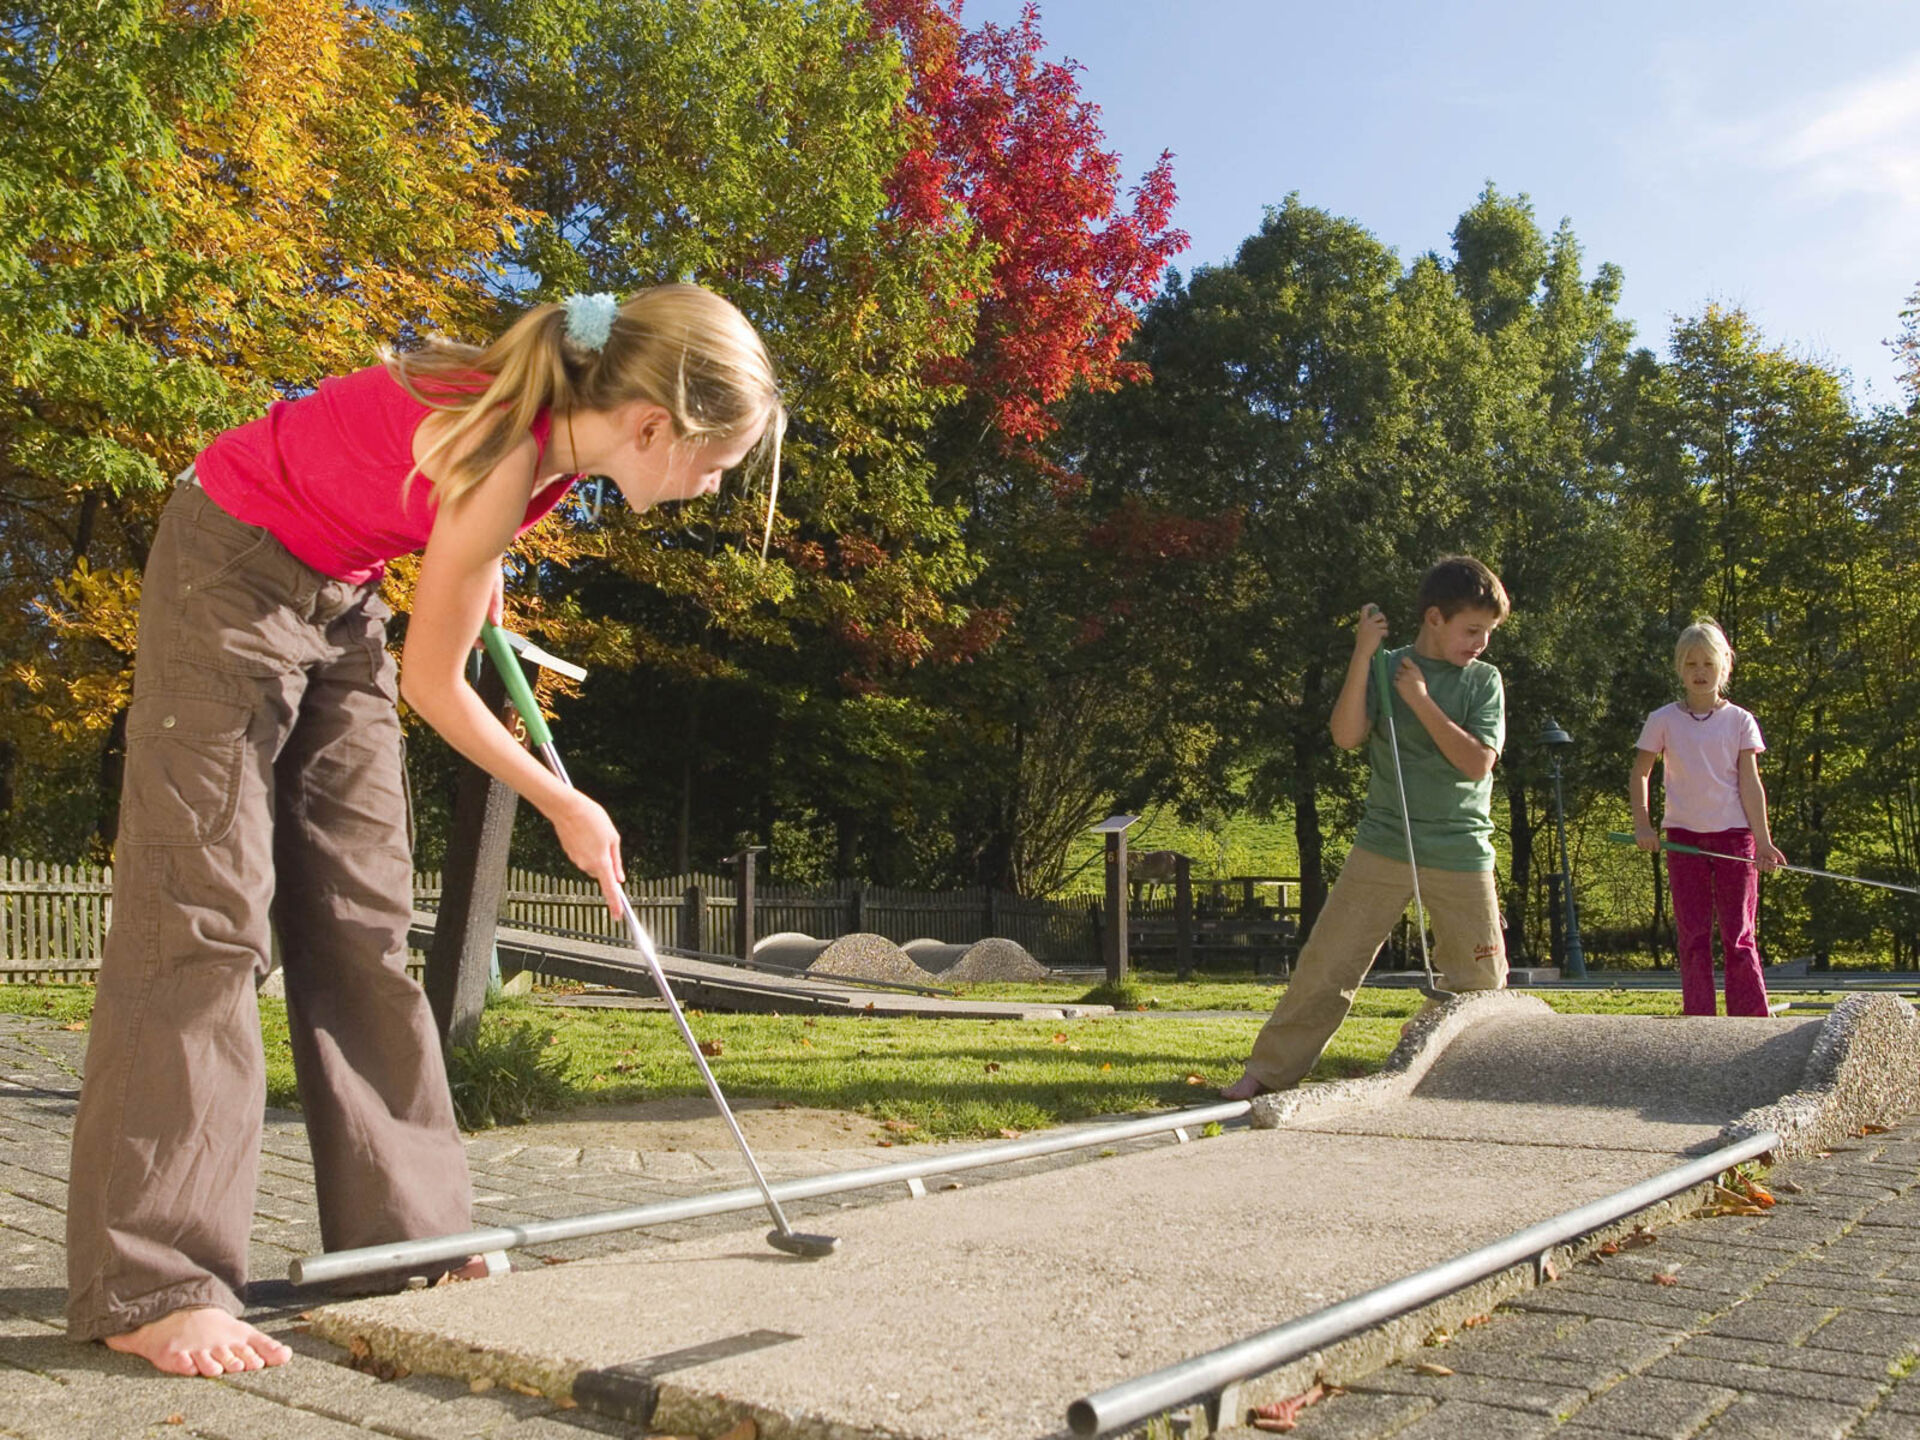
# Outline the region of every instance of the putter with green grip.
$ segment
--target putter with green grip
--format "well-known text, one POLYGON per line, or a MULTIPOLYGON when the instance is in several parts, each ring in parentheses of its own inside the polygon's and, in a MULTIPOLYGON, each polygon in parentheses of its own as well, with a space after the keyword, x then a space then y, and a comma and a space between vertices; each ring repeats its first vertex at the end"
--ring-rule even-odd
MULTIPOLYGON (((811 1259, 829 1255, 839 1247, 838 1237, 794 1232, 767 1183, 671 989, 651 940, 623 891, 619 895, 621 912, 635 948, 640 952, 722 1117, 730 1130, 777 1227, 767 1235, 768 1244, 787 1253, 811 1259)), ((510 697, 527 728, 528 737, 554 775, 571 790, 572 783, 552 743, 551 734, 505 633, 489 621, 481 634, 488 653, 502 677, 510 697)))
MULTIPOLYGON (((1808 867, 1782 863, 1776 869, 1822 878, 1847 882, 1904 893, 1920 895, 1920 887, 1907 886, 1808 867)), ((1693 854, 1747 864, 1758 864, 1754 858, 1705 850, 1695 846, 1663 839, 1659 840, 1659 848, 1680 853, 1693 854)), ((1634 835, 1627 832, 1609 831, 1606 838, 1617 844, 1634 845, 1638 843, 1634 835)))
POLYGON ((1446 1001, 1456 998, 1453 993, 1439 987, 1431 962, 1427 943, 1424 909, 1419 884, 1418 869, 1406 797, 1392 700, 1393 696, 1385 649, 1383 645, 1373 654, 1373 670, 1376 688, 1386 720, 1394 765, 1394 775, 1402 818, 1412 885, 1416 927, 1419 932, 1424 978, 1418 987, 1421 994, 1431 1000, 1446 1001))

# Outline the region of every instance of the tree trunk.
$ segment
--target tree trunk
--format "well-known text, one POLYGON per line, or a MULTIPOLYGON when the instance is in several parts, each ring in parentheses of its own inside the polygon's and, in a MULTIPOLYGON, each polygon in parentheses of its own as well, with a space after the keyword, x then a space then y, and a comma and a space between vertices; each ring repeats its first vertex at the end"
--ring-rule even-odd
POLYGON ((1324 840, 1318 811, 1313 748, 1301 737, 1296 739, 1294 750, 1293 789, 1294 830, 1300 870, 1300 941, 1304 942, 1325 902, 1327 890, 1324 877, 1324 840))
POLYGON ((1526 927, 1527 898, 1530 887, 1533 832, 1525 782, 1516 768, 1507 774, 1510 820, 1509 837, 1511 879, 1506 898, 1509 964, 1526 964, 1529 951, 1526 927))

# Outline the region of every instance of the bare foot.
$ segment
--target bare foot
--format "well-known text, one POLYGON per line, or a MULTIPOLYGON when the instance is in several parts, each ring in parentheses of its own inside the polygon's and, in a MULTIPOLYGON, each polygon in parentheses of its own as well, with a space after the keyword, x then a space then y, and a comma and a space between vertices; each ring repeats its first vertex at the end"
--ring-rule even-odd
POLYGON ((1251 1072, 1247 1072, 1234 1082, 1220 1091, 1221 1098, 1232 1101, 1249 1100, 1267 1092, 1270 1088, 1253 1076, 1251 1072))
POLYGON ((497 1275, 510 1273, 511 1267, 504 1251, 491 1251, 474 1257, 456 1269, 446 1272, 437 1283, 442 1284, 484 1279, 497 1275))
POLYGON ((106 1337, 104 1343, 113 1350, 146 1358, 158 1371, 184 1376, 210 1376, 282 1365, 292 1358, 290 1347, 217 1307, 197 1307, 176 1311, 127 1333, 106 1337))

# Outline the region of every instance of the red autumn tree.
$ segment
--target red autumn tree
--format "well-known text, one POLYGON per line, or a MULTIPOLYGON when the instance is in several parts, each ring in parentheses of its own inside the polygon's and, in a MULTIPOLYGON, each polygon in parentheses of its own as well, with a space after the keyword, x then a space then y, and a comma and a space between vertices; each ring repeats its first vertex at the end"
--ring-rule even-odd
POLYGON ((1052 408, 1078 384, 1100 391, 1143 376, 1121 356, 1142 304, 1154 295, 1169 263, 1188 243, 1184 232, 1168 227, 1175 196, 1170 153, 1163 152, 1120 209, 1118 160, 1104 145, 1097 106, 1080 97, 1077 64, 1045 61, 1036 5, 1027 5, 1017 25, 963 28, 963 0, 869 0, 877 27, 897 35, 913 80, 907 107, 918 136, 894 174, 890 193, 905 220, 940 226, 955 209, 973 222, 974 244, 993 250, 989 292, 981 299, 975 342, 968 354, 944 363, 940 379, 959 383, 986 408, 991 430, 1012 451, 1030 450, 1059 424, 1052 408))

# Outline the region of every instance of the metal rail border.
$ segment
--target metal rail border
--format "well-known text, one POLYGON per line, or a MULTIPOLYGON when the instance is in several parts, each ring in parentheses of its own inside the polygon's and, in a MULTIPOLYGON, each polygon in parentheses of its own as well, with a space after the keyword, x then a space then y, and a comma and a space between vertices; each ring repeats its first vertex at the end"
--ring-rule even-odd
MULTIPOLYGON (((463 1260, 483 1252, 561 1241, 709 1215, 761 1208, 766 1202, 757 1187, 741 1188, 618 1210, 478 1230, 430 1239, 398 1242, 297 1258, 289 1264, 289 1280, 300 1287, 450 1260, 463 1260)), ((895 1184, 906 1184, 914 1196, 924 1195, 923 1176, 943 1175, 1168 1132, 1185 1143, 1188 1129, 1236 1119, 1250 1112, 1250 1101, 1235 1101, 1171 1111, 1166 1114, 1046 1134, 875 1167, 780 1182, 769 1187, 781 1202, 895 1184)))
POLYGON ((1217 1349, 1077 1399, 1068 1406, 1067 1421, 1074 1435, 1095 1437, 1192 1402, 1217 1397, 1234 1383, 1269 1371, 1525 1262, 1539 1266, 1554 1248, 1714 1178, 1734 1165, 1780 1147, 1780 1136, 1769 1129, 1721 1147, 1704 1156, 1397 1281, 1217 1349))

